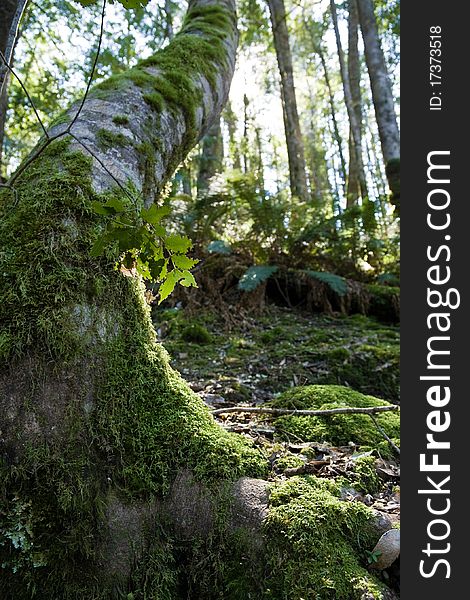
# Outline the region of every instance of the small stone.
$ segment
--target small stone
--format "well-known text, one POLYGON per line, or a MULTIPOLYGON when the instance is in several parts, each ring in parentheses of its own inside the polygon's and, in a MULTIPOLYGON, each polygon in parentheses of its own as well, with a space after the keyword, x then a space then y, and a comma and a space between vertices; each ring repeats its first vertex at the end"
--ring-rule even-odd
POLYGON ((371 553, 377 556, 377 561, 371 564, 370 567, 377 570, 384 570, 391 566, 393 562, 397 559, 400 553, 400 530, 396 529, 390 529, 382 535, 371 553))

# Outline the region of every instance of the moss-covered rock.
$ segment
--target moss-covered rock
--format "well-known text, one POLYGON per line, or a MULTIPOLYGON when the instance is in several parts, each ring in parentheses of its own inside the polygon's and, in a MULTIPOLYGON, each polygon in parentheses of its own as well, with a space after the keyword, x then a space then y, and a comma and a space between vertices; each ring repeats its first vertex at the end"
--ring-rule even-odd
POLYGON ((268 540, 268 554, 271 568, 267 582, 265 597, 275 600, 297 600, 301 598, 314 598, 320 600, 361 600, 366 591, 371 598, 380 599, 385 597, 386 588, 366 570, 364 555, 366 550, 372 548, 375 541, 370 524, 374 515, 364 504, 341 501, 339 487, 330 481, 311 477, 294 477, 287 481, 273 486, 270 495, 270 510, 264 526, 268 540))
POLYGON ((185 341, 190 343, 201 344, 207 344, 211 342, 212 338, 210 334, 206 328, 199 324, 195 323, 186 326, 181 333, 181 338, 185 341))
MULTIPOLYGON (((336 445, 347 445, 350 441, 360 446, 380 448, 381 453, 389 454, 390 450, 387 443, 369 416, 362 414, 339 414, 327 416, 283 416, 276 420, 275 424, 284 435, 293 435, 305 441, 324 441, 336 445)), ((276 407, 294 409, 328 409, 350 407, 364 407, 385 406, 389 403, 371 396, 365 395, 345 387, 333 385, 312 385, 301 387, 293 388, 277 397, 271 404, 276 407)), ((395 412, 377 413, 375 417, 380 426, 391 439, 399 438, 399 417, 395 412)))

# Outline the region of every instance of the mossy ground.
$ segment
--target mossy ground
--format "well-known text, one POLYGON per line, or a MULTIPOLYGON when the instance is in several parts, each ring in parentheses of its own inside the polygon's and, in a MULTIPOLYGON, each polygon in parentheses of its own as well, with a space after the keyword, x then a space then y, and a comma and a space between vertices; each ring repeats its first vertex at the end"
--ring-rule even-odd
POLYGON ((346 317, 330 317, 323 315, 313 315, 270 305, 264 314, 240 320, 239 325, 227 332, 222 322, 214 315, 207 312, 189 316, 179 309, 155 310, 153 316, 156 329, 160 331, 160 338, 171 356, 173 365, 196 387, 224 396, 236 387, 243 390, 240 399, 264 401, 292 386, 315 384, 339 384, 395 403, 399 398, 399 331, 397 327, 385 325, 373 319, 358 315, 346 317), (187 326, 196 324, 209 330, 212 342, 203 346, 185 341, 181 334, 187 326))

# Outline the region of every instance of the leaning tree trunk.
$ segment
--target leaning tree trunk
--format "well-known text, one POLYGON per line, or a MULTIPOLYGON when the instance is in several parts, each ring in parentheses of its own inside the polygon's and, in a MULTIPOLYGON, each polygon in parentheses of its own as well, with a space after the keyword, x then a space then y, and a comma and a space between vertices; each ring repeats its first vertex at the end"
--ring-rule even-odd
POLYGON ((281 81, 281 96, 289 164, 290 184, 292 195, 304 201, 308 199, 308 191, 304 153, 304 149, 297 107, 297 103, 294 83, 292 59, 289 41, 284 0, 268 0, 271 18, 273 35, 281 81))
MULTIPOLYGON (((152 205, 180 162, 219 115, 227 96, 234 67, 237 38, 234 0, 190 0, 184 27, 165 50, 93 88, 76 120, 77 102, 48 134, 56 140, 42 141, 1 192, 0 205, 0 471, 0 597, 16 599, 159 599, 265 597, 267 586, 276 590, 273 597, 291 598, 290 589, 301 577, 308 582, 318 549, 308 544, 298 555, 293 537, 286 535, 282 506, 269 510, 267 526, 267 481, 245 477, 266 475, 266 458, 243 438, 220 429, 201 400, 169 365, 169 357, 157 341, 141 281, 128 270, 125 274, 115 269, 116 255, 110 250, 101 258, 92 257, 89 249, 110 222, 93 209, 102 201, 133 200, 130 210, 152 205), (267 527, 271 537, 261 536, 267 527)), ((354 568, 355 598, 360 598, 370 575, 358 564, 352 544, 345 567, 354 568)), ((354 524, 374 524, 367 509, 355 506, 354 524)), ((353 545, 361 532, 346 518, 342 529, 353 545)), ((339 525, 334 518, 330 528, 335 553, 339 525)), ((376 598, 386 598, 375 579, 376 598)), ((310 531, 314 536, 318 525, 313 521, 310 531)), ((345 513, 338 505, 338 519, 345 513)))
MULTIPOLYGON (((238 38, 233 0, 191 0, 183 29, 164 50, 134 68, 93 88, 76 121, 77 102, 50 132, 51 137, 72 130, 48 145, 35 160, 27 160, 10 182, 14 189, 2 189, 0 233, 0 381, 1 465, 0 517, 2 530, 0 588, 1 598, 56 598, 111 598, 147 584, 146 593, 176 599, 172 549, 161 532, 164 525, 180 540, 210 534, 217 519, 214 491, 208 491, 211 483, 264 472, 264 462, 255 450, 217 426, 203 403, 169 366, 167 354, 156 341, 142 286, 136 277, 127 277, 113 268, 115 257, 91 258, 91 243, 108 223, 92 210, 92 203, 119 194, 134 198, 136 204, 150 206, 185 155, 209 129, 225 104, 233 72, 238 38)), ((261 482, 258 496, 264 503, 266 485, 261 482)), ((228 487, 224 497, 233 495, 228 487)))
POLYGON ((379 38, 372 0, 357 0, 360 24, 364 42, 365 54, 371 85, 373 99, 387 178, 392 195, 392 201, 399 210, 400 192, 400 136, 394 106, 392 88, 379 38))

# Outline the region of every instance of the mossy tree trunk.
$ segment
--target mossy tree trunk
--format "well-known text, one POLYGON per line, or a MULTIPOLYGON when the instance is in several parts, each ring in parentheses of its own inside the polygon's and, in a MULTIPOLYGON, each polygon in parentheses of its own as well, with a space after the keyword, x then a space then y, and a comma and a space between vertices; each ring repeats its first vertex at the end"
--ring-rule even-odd
MULTIPOLYGON (((93 210, 93 203, 123 193, 117 182, 130 193, 139 207, 152 204, 189 149, 207 132, 225 104, 234 67, 237 38, 234 0, 190 0, 184 27, 167 48, 124 73, 95 87, 75 122, 77 103, 51 131, 56 135, 72 124, 71 132, 51 143, 12 180, 15 190, 3 189, 0 196, 0 487, 0 597, 20 599, 41 598, 106 600, 113 598, 175 600, 186 598, 265 598, 271 581, 276 591, 270 597, 294 599, 300 589, 308 589, 315 545, 286 565, 279 552, 288 557, 293 553, 293 537, 284 531, 282 497, 270 511, 269 540, 262 535, 267 509, 267 483, 259 478, 266 474, 266 459, 242 437, 226 432, 215 423, 204 403, 170 367, 167 353, 157 342, 141 282, 113 268, 117 257, 110 251, 102 258, 92 258, 89 249, 109 222, 93 210)), ((372 518, 367 508, 355 507, 343 523, 344 535, 341 556, 350 569, 344 582, 348 596, 356 572, 355 597, 360 598, 370 576, 357 562, 355 541, 372 518)), ((336 515, 345 514, 338 500, 320 489, 325 507, 334 504, 331 531, 339 536, 336 515)), ((312 535, 316 528, 317 489, 306 483, 305 502, 311 497, 312 535)), ((302 495, 294 484, 293 496, 298 504, 302 495)), ((386 598, 375 581, 376 598, 386 598)), ((322 578, 323 566, 314 573, 322 578)))
MULTIPOLYGON (((177 598, 178 585, 174 554, 162 530, 173 531, 173 539, 200 539, 214 528, 221 491, 215 482, 264 473, 264 461, 249 445, 218 427, 203 403, 170 367, 167 354, 156 340, 141 282, 114 269, 115 255, 92 259, 89 248, 108 222, 92 211, 92 202, 121 192, 117 183, 134 195, 137 204, 151 205, 190 148, 207 132, 225 104, 234 67, 238 34, 233 0, 191 0, 184 26, 166 49, 93 89, 68 134, 52 142, 14 181, 15 191, 1 190, 0 319, 1 527, 2 531, 0 595, 4 598, 107 598, 138 590, 164 598, 177 598), (80 143, 93 152, 93 158, 80 143)), ((77 110, 77 102, 50 132, 55 135, 69 127, 77 110)))

